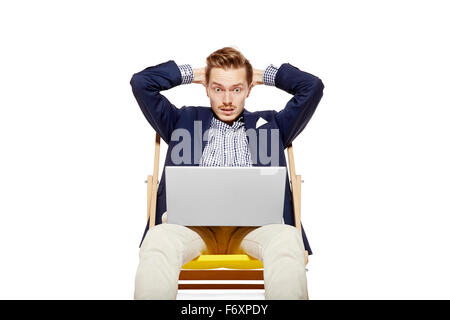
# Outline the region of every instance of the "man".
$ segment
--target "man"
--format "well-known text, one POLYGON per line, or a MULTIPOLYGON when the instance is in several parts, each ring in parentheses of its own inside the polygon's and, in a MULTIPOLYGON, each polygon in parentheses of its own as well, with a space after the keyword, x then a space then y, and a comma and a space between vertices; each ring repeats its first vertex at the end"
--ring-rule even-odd
MULTIPOLYGON (((324 87, 320 79, 287 63, 282 64, 279 68, 271 65, 263 70, 253 69, 249 61, 235 48, 225 47, 208 56, 206 68, 192 69, 191 65, 178 65, 172 60, 143 70, 133 75, 131 82, 134 95, 147 120, 168 145, 165 166, 183 165, 216 166, 286 166, 284 151, 305 127, 315 110, 322 96, 324 87), (295 95, 280 112, 270 110, 250 112, 244 108, 245 101, 254 86, 263 84, 273 86, 295 95), (159 92, 183 84, 193 83, 204 84, 211 107, 175 107, 159 92)), ((303 230, 301 234, 295 226, 291 194, 287 177, 283 216, 284 224, 275 224, 254 228, 222 227, 186 227, 167 223, 165 188, 165 171, 163 171, 157 194, 156 225, 150 229, 146 227, 140 249, 140 260, 136 276, 135 299, 176 299, 178 279, 181 266, 203 253, 229 253, 244 252, 262 261, 264 265, 265 299, 306 299, 305 250, 312 254, 307 238, 303 230)))

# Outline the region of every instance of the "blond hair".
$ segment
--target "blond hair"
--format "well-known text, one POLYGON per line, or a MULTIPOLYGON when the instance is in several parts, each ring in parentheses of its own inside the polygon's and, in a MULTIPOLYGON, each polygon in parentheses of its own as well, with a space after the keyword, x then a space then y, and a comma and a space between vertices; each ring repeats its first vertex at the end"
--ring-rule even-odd
POLYGON ((230 47, 224 47, 224 48, 217 50, 211 54, 207 57, 206 62, 205 79, 207 84, 209 83, 211 68, 220 68, 225 69, 231 68, 235 69, 236 68, 245 67, 246 71, 246 79, 249 86, 253 79, 253 70, 252 66, 248 60, 244 56, 241 52, 234 48, 230 47))

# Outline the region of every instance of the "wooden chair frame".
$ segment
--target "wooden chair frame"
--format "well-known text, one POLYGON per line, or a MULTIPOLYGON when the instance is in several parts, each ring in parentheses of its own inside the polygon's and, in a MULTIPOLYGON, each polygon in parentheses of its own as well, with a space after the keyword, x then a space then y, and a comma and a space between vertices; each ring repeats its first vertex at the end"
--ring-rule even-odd
MULTIPOLYGON (((180 272, 179 280, 264 280, 263 273, 263 269, 199 269, 182 269, 180 272)), ((156 199, 159 180, 160 136, 156 132, 153 174, 147 176, 147 219, 149 219, 149 229, 155 225, 156 209, 156 199)), ((295 220, 295 224, 301 234, 301 185, 302 181, 301 176, 296 174, 292 144, 287 148, 290 183, 293 196, 293 204, 295 220)), ((237 284, 231 283, 227 284, 223 283, 217 284, 203 284, 199 283, 185 284, 179 283, 179 289, 264 289, 264 284, 237 284)), ((305 250, 305 266, 308 262, 308 252, 305 250)))

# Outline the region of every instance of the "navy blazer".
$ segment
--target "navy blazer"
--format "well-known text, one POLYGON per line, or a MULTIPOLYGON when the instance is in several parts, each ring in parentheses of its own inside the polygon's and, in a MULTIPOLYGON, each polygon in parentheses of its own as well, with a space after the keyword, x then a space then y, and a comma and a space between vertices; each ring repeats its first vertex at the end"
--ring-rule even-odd
MULTIPOLYGON (((185 106, 178 108, 159 92, 172 88, 181 84, 182 80, 181 74, 177 65, 172 59, 164 63, 149 67, 133 75, 130 82, 135 97, 143 113, 150 124, 168 145, 164 167, 157 192, 156 219, 154 224, 162 224, 162 215, 166 210, 165 179, 165 167, 179 165, 197 166, 202 152, 208 142, 202 138, 205 132, 209 128, 213 114, 211 107, 203 107, 185 106), (191 152, 184 155, 190 157, 190 163, 174 164, 170 156, 173 148, 179 143, 178 139, 172 141, 172 133, 177 129, 186 129, 194 139, 191 139, 191 152), (196 142, 197 147, 193 148, 196 142)), ((280 111, 268 110, 251 112, 245 109, 243 113, 246 131, 252 128, 256 133, 256 145, 249 143, 249 148, 254 166, 270 166, 272 162, 266 163, 267 158, 261 160, 256 150, 259 145, 261 138, 267 139, 268 154, 272 155, 271 135, 266 133, 272 129, 278 129, 279 137, 278 150, 272 150, 278 153, 278 166, 286 166, 285 150, 304 128, 313 114, 323 94, 324 85, 318 77, 302 71, 288 63, 284 63, 279 68, 275 78, 276 87, 294 95, 287 103, 284 109, 280 111), (260 117, 268 122, 256 129, 256 124, 260 117)), ((295 226, 294 212, 288 176, 286 177, 284 207, 283 216, 285 224, 295 226)), ((302 225, 302 235, 305 248, 311 256, 312 253, 302 225)), ((148 220, 141 243, 149 228, 148 220)))

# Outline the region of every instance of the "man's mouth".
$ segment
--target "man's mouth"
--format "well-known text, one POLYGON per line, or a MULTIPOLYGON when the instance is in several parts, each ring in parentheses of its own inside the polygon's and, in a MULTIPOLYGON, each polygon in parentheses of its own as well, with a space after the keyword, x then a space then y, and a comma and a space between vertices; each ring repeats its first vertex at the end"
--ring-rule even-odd
POLYGON ((220 110, 224 115, 228 116, 233 114, 234 109, 232 108, 221 108, 220 110))
POLYGON ((236 108, 230 107, 224 107, 219 109, 221 110, 221 111, 226 114, 231 114, 234 110, 236 108))

